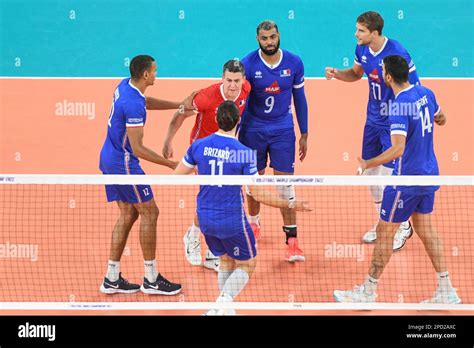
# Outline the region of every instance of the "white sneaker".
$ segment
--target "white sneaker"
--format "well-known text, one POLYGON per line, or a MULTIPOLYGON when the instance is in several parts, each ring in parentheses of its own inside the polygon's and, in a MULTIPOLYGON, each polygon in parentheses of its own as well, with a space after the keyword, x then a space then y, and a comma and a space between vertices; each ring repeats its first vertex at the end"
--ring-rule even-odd
POLYGON ((196 237, 192 236, 191 231, 192 233, 192 226, 190 226, 184 235, 183 240, 185 247, 185 254, 187 261, 191 264, 196 266, 201 265, 202 261, 201 252, 201 244, 199 234, 196 239, 196 237))
MULTIPOLYGON (((210 310, 203 315, 207 316, 223 316, 236 315, 236 311, 233 309, 212 309, 210 310)), ((216 301, 216 303, 229 303, 233 302, 233 299, 229 296, 225 294, 221 294, 216 301)))
POLYGON ((396 232, 394 239, 393 246, 393 251, 398 251, 402 249, 406 243, 407 240, 412 237, 413 233, 413 230, 410 221, 406 221, 400 224, 400 226, 396 232))
POLYGON ((217 273, 219 269, 220 260, 219 257, 213 255, 211 251, 207 249, 205 261, 203 265, 205 267, 209 269, 214 269, 217 273))
POLYGON ((452 288, 448 291, 442 291, 438 288, 435 292, 432 298, 427 300, 422 301, 421 303, 442 304, 459 304, 462 302, 457 293, 455 288, 452 288))
POLYGON ((362 238, 363 242, 368 243, 374 243, 377 237, 376 232, 377 222, 370 230, 366 232, 362 238))
POLYGON ((364 290, 364 285, 355 286, 353 290, 346 291, 336 290, 333 293, 334 298, 337 302, 352 303, 371 303, 375 302, 377 295, 375 292, 371 294, 367 294, 364 290))

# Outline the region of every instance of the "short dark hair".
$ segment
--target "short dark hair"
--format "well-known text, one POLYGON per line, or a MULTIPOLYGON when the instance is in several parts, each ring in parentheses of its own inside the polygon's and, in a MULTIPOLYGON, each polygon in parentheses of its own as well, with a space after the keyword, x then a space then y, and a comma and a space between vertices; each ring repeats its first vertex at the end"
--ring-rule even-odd
POLYGON ((384 27, 384 21, 381 15, 378 13, 374 11, 370 11, 363 13, 357 17, 357 23, 361 24, 365 26, 369 29, 370 33, 376 30, 378 31, 379 35, 382 35, 383 25, 384 27))
POLYGON ((400 84, 408 81, 409 69, 407 61, 402 57, 398 55, 389 55, 384 58, 383 61, 385 68, 386 73, 390 75, 394 79, 395 83, 400 84))
POLYGON ((259 35, 259 31, 263 29, 264 30, 270 30, 274 28, 275 28, 277 33, 278 31, 279 33, 277 24, 274 21, 270 20, 265 20, 258 25, 256 31, 257 31, 257 35, 259 35))
POLYGON ((234 73, 236 73, 241 72, 245 77, 245 69, 243 64, 240 60, 236 59, 233 59, 226 62, 223 67, 223 74, 227 71, 234 73))
POLYGON ((132 79, 138 79, 142 77, 143 73, 151 68, 152 64, 155 60, 154 58, 148 55, 139 55, 137 56, 136 56, 131 60, 129 68, 132 79))
POLYGON ((220 129, 226 131, 230 131, 236 126, 238 122, 240 117, 240 113, 238 108, 233 101, 227 100, 220 104, 217 111, 217 121, 220 129))

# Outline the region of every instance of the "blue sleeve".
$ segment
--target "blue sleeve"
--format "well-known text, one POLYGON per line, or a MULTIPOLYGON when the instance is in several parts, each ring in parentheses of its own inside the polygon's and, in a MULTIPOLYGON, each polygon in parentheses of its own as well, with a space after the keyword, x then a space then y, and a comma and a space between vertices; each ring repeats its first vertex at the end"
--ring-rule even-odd
POLYGON ((402 106, 405 102, 400 98, 393 102, 390 110, 394 110, 389 113, 390 131, 390 135, 402 135, 407 136, 410 117, 407 115, 400 114, 399 110, 403 110, 402 106))
POLYGON ((361 65, 361 59, 359 51, 359 47, 357 44, 355 51, 354 63, 358 65, 361 65))
POLYGON ((434 94, 431 90, 429 90, 432 104, 433 104, 434 108, 434 110, 433 115, 437 115, 441 110, 440 111, 440 107, 437 102, 436 98, 434 94))
POLYGON ((293 85, 293 94, 297 120, 301 134, 305 134, 308 133, 308 107, 307 102, 304 91, 304 66, 302 60, 298 59, 296 72, 293 85))
POLYGON ((415 64, 408 52, 403 48, 401 48, 401 50, 400 55, 407 61, 409 69, 409 74, 408 79, 410 84, 415 85, 420 85, 420 83, 415 64))
POLYGON ((193 155, 194 150, 193 148, 194 142, 188 149, 185 155, 182 160, 182 163, 186 166, 190 168, 194 168, 197 164, 197 163, 193 155))
POLYGON ((137 127, 144 126, 146 119, 146 112, 144 102, 143 104, 135 101, 131 102, 127 102, 123 104, 123 108, 125 116, 126 123, 126 127, 137 127))

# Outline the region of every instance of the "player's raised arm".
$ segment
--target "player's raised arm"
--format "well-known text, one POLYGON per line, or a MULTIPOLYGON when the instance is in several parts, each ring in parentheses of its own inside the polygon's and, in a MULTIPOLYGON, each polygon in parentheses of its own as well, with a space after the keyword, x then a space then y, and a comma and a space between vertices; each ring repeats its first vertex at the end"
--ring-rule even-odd
POLYGON ((259 202, 263 204, 277 208, 287 208, 294 209, 297 211, 313 211, 309 206, 308 202, 299 200, 290 201, 282 198, 277 194, 273 192, 269 191, 262 186, 253 185, 249 187, 252 197, 259 202))
POLYGON ((187 111, 183 112, 179 110, 175 112, 169 125, 167 135, 166 135, 162 151, 164 158, 169 158, 173 157, 173 153, 172 142, 174 137, 186 118, 195 114, 194 111, 187 111))
POLYGON ((360 80, 363 76, 364 72, 363 67, 355 63, 354 63, 353 67, 348 69, 341 70, 331 67, 325 67, 325 75, 327 80, 335 79, 347 82, 354 82, 360 80))
POLYGON ((179 162, 169 160, 164 158, 156 153, 152 150, 143 145, 143 138, 144 132, 143 127, 127 127, 127 136, 130 142, 130 145, 134 154, 138 157, 143 159, 157 164, 166 166, 174 170, 179 162))

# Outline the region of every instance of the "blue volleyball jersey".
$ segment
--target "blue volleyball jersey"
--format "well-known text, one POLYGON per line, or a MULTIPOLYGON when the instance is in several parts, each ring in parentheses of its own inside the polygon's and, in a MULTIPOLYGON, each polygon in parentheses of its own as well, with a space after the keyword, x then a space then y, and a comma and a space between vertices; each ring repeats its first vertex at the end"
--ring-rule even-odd
POLYGON ((373 52, 371 48, 367 45, 356 45, 354 64, 360 65, 363 69, 368 78, 369 92, 369 98, 367 108, 367 123, 378 128, 382 128, 389 129, 389 124, 388 115, 384 113, 384 106, 391 100, 393 100, 394 96, 392 89, 384 84, 383 78, 382 67, 384 57, 391 55, 398 55, 403 57, 407 62, 409 66, 409 80, 411 84, 420 84, 416 69, 415 64, 406 50, 400 43, 392 39, 385 38, 385 42, 378 52, 373 52))
MULTIPOLYGON (((404 152, 402 156, 396 160, 393 175, 439 175, 438 163, 434 151, 433 135, 434 131, 434 117, 440 110, 433 92, 425 87, 417 85, 412 85, 399 93, 390 105, 390 116, 389 118, 391 135, 402 135, 406 136, 406 143, 404 152)), ((400 188, 406 191, 409 189, 415 193, 420 194, 432 192, 440 187, 436 186, 419 186, 421 187, 400 188)))
MULTIPOLYGON (((182 160, 182 163, 191 168, 197 167, 199 175, 258 175, 256 164, 256 155, 253 151, 239 142, 236 138, 219 133, 215 133, 205 138, 196 140, 189 148, 186 154, 182 160)), ((227 238, 234 234, 237 229, 233 228, 225 228, 225 226, 232 226, 236 225, 242 227, 242 222, 245 215, 244 206, 244 201, 241 188, 241 185, 201 185, 197 200, 197 211, 200 222, 205 223, 204 219, 219 219, 223 227, 216 236, 220 238, 227 238)))
POLYGON ((245 65, 246 78, 250 83, 252 87, 246 108, 242 116, 241 127, 244 128, 258 130, 273 130, 294 128, 291 106, 292 96, 293 89, 303 88, 304 84, 304 68, 302 60, 297 56, 285 50, 281 50, 281 56, 280 61, 273 65, 266 63, 261 55, 261 50, 259 49, 249 54, 240 61, 245 65))
MULTIPOLYGON (((100 161, 101 170, 103 167, 112 168, 119 174, 140 174, 133 172, 133 168, 137 168, 139 161, 133 152, 126 132, 126 128, 131 127, 143 127, 146 122, 146 100, 144 95, 131 82, 130 78, 126 78, 119 83, 114 93, 112 105, 108 122, 108 127, 106 139, 101 152, 100 161)), ((110 168, 107 172, 111 172, 110 168)))

